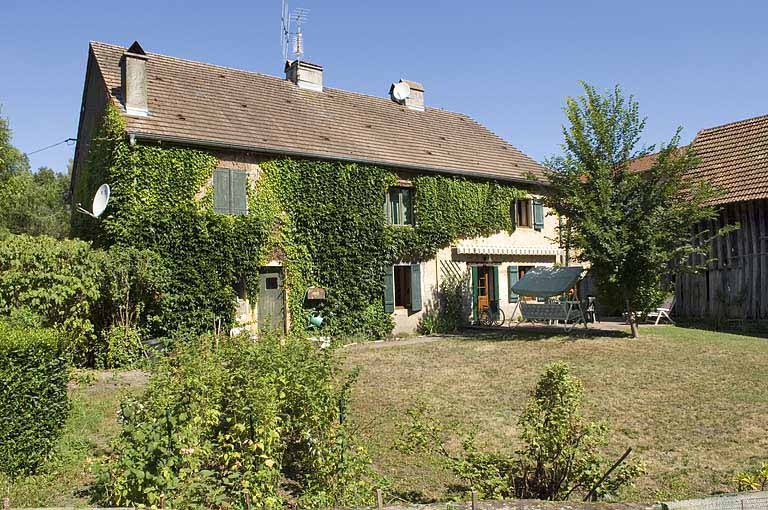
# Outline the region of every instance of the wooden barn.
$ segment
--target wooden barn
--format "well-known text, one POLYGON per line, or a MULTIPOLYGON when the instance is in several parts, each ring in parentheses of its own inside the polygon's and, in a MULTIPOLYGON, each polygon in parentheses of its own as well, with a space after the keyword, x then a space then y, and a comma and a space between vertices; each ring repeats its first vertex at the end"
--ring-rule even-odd
POLYGON ((697 232, 707 229, 713 232, 726 225, 740 225, 739 229, 711 241, 709 248, 709 263, 701 274, 682 274, 677 276, 675 314, 682 317, 701 318, 719 321, 735 319, 740 320, 768 320, 768 115, 701 130, 692 143, 701 161, 692 177, 706 180, 722 190, 725 194, 712 202, 722 207, 718 220, 695 226, 697 232))

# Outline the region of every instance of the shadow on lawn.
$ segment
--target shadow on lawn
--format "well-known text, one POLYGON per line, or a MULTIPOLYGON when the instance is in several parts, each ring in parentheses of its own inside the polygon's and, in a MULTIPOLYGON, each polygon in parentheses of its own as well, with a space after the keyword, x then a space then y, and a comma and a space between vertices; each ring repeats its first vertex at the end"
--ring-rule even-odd
POLYGON ((521 325, 513 329, 509 327, 466 327, 461 330, 462 337, 468 339, 510 341, 536 341, 557 338, 576 341, 577 340, 599 338, 631 338, 630 332, 611 328, 601 328, 599 323, 596 327, 592 324, 587 330, 582 326, 566 332, 562 326, 534 325, 521 325))
POLYGON ((726 321, 721 321, 719 324, 715 321, 698 321, 677 319, 676 325, 681 328, 707 331, 768 339, 768 322, 764 321, 734 320, 726 321))

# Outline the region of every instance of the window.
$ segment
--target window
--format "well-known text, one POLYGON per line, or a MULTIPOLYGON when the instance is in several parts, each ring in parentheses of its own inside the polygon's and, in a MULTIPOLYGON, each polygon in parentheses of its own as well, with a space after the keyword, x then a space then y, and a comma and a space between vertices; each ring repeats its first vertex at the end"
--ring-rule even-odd
POLYGON ((389 266, 386 270, 384 276, 384 303, 386 313, 392 313, 396 309, 406 309, 410 312, 416 312, 422 309, 420 264, 413 264, 409 265, 403 265, 389 266))
POLYGON ((514 217, 513 219, 515 227, 532 227, 538 231, 543 230, 544 224, 544 215, 543 204, 540 199, 516 199, 514 202, 514 217))
POLYGON ((247 214, 247 173, 243 170, 238 170, 221 168, 217 168, 214 173, 214 210, 219 213, 235 215, 243 215, 247 214))
POLYGON ((405 187, 393 187, 389 189, 386 204, 386 212, 388 224, 396 225, 414 225, 412 208, 413 198, 413 193, 411 188, 405 187))
POLYGON ((517 199, 515 205, 516 225, 520 227, 532 227, 531 216, 531 199, 517 199))
POLYGON ((411 302, 411 274, 409 266, 395 266, 393 275, 394 277, 394 290, 395 308, 410 308, 411 302))

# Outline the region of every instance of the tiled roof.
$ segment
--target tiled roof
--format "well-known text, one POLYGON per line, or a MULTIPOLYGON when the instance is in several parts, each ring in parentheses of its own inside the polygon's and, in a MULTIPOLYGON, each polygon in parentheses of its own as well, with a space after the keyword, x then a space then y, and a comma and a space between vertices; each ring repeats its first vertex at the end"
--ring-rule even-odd
POLYGON ((695 179, 703 179, 725 192, 724 196, 718 198, 714 203, 729 203, 768 198, 768 115, 701 130, 693 140, 693 146, 701 162, 692 175, 695 179))
MULTIPOLYGON (((768 198, 768 115, 701 130, 691 143, 701 163, 689 174, 694 181, 704 180, 722 191, 723 195, 711 201, 712 205, 768 198)), ((656 160, 656 154, 651 154, 634 160, 630 164, 630 169, 636 171, 649 170, 656 160)))
MULTIPOLYGON (((410 169, 452 173, 503 180, 526 181, 531 173, 541 179, 543 167, 466 115, 429 107, 424 111, 413 111, 386 98, 327 88, 322 92, 305 90, 282 78, 148 53, 147 80, 149 115, 145 117, 126 116, 127 131, 141 137, 162 139, 213 146, 229 146, 259 152, 356 161, 410 169)), ((120 59, 126 48, 92 41, 91 50, 115 102, 122 104, 120 59)))

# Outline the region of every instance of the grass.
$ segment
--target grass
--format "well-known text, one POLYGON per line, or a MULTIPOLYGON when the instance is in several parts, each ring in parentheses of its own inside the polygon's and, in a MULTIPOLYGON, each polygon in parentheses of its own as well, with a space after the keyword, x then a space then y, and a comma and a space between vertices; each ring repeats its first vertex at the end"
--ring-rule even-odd
MULTIPOLYGON (((416 500, 445 500, 450 494, 449 488, 459 482, 433 458, 404 456, 391 449, 407 409, 422 401, 431 407, 440 421, 457 423, 464 431, 476 427, 480 444, 489 449, 513 450, 517 445, 516 421, 545 364, 558 360, 567 361, 584 384, 586 417, 607 420, 612 429, 606 453, 617 458, 628 445, 647 463, 648 473, 622 499, 642 501, 677 499, 733 490, 732 475, 768 459, 768 436, 764 433, 768 411, 768 339, 683 328, 661 327, 641 329, 644 336, 638 340, 615 336, 579 338, 518 334, 516 338, 449 338, 353 345, 340 351, 347 365, 361 367, 360 376, 354 390, 350 419, 357 424, 373 456, 377 470, 392 481, 388 496, 416 500)), ((80 372, 71 384, 72 413, 54 455, 42 473, 10 484, 0 479, 1 496, 9 495, 13 507, 88 506, 88 491, 93 478, 88 469, 88 460, 104 453, 110 441, 119 431, 116 415, 121 397, 143 390, 146 376, 140 371, 125 372, 80 372)))
POLYGON ((140 371, 113 372, 79 371, 70 383, 71 413, 52 457, 39 474, 20 479, 12 483, 0 478, 0 487, 3 497, 9 497, 12 507, 87 507, 89 500, 88 491, 93 479, 88 466, 89 460, 103 454, 110 441, 120 430, 116 419, 120 400, 124 395, 141 391, 145 382, 145 375, 140 371))
POLYGON ((621 496, 628 500, 649 501, 702 496, 733 489, 732 475, 768 459, 768 436, 764 433, 768 412, 768 341, 762 338, 670 327, 641 329, 642 339, 599 337, 572 339, 562 336, 543 338, 518 335, 518 339, 442 339, 426 343, 356 345, 344 351, 347 365, 360 367, 361 373, 353 395, 351 418, 359 425, 379 471, 391 478, 393 494, 419 500, 443 500, 456 480, 433 457, 410 458, 393 451, 392 445, 398 436, 397 423, 404 421, 406 409, 424 401, 443 423, 454 422, 466 431, 476 426, 480 443, 490 449, 513 450, 517 444, 516 420, 546 363, 562 359, 571 365, 573 374, 584 382, 586 417, 607 420, 611 428, 606 453, 616 458, 630 445, 647 466, 649 472, 621 496))

